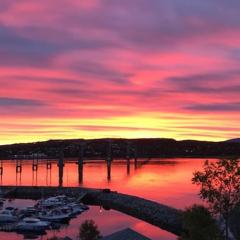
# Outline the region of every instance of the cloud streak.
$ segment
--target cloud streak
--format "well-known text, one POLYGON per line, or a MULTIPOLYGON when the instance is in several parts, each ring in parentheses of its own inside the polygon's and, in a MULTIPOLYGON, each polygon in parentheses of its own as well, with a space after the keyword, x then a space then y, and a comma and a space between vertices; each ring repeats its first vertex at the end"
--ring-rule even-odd
POLYGON ((1 97, 0 100, 0 106, 3 107, 8 107, 6 108, 13 107, 34 107, 42 106, 46 105, 42 102, 37 100, 31 99, 27 99, 13 98, 1 97))
POLYGON ((0 103, 1 123, 0 132, 5 133, 10 123, 25 122, 25 126, 14 127, 9 135, 3 133, 0 144, 19 141, 18 133, 22 133, 22 141, 37 140, 33 133, 38 133, 40 139, 59 137, 67 138, 80 137, 163 137, 208 139, 219 140, 231 137, 239 137, 238 123, 240 119, 238 98, 240 91, 239 51, 240 33, 239 1, 224 2, 203 0, 198 2, 179 0, 142 0, 122 1, 100 0, 81 1, 71 0, 33 1, 1 0, 0 11, 0 103), (223 128, 230 125, 235 131, 223 128), (197 126, 188 130, 183 126, 197 126), (58 125, 57 129, 51 125, 58 125))

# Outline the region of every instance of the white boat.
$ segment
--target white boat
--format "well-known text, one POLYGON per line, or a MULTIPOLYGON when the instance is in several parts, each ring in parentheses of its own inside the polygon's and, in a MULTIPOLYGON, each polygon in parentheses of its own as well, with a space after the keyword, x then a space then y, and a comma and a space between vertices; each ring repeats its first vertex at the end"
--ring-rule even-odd
POLYGON ((71 218, 69 213, 65 213, 60 209, 53 209, 55 210, 47 211, 49 212, 45 211, 40 212, 38 217, 42 220, 44 221, 57 222, 68 222, 70 219, 71 218))
POLYGON ((84 210, 89 210, 89 207, 86 205, 82 203, 81 202, 79 206, 84 210))
POLYGON ((50 224, 49 222, 45 221, 41 221, 40 219, 36 218, 24 218, 23 220, 19 222, 16 226, 16 230, 19 231, 30 231, 39 232, 44 231, 49 228, 50 224))
POLYGON ((18 214, 19 217, 22 218, 27 217, 31 217, 37 215, 39 212, 40 211, 33 207, 27 207, 22 209, 21 209, 18 214))
POLYGON ((15 222, 17 221, 17 217, 13 215, 13 213, 11 211, 7 210, 2 210, 0 213, 0 222, 2 223, 6 223, 15 222))
POLYGON ((4 209, 14 214, 15 213, 16 213, 18 209, 10 206, 9 206, 4 209))
POLYGON ((68 199, 66 195, 60 195, 53 197, 58 200, 64 202, 62 201, 67 201, 68 199))
POLYGON ((5 199, 1 198, 0 199, 0 205, 3 205, 5 201, 5 199))
POLYGON ((41 200, 38 205, 41 207, 47 207, 45 208, 55 207, 63 205, 63 202, 59 199, 55 197, 50 197, 52 198, 48 198, 44 200, 41 200))
POLYGON ((65 206, 60 208, 59 208, 62 213, 67 214, 70 216, 71 216, 73 212, 71 208, 69 206, 65 206))
POLYGON ((75 216, 83 212, 84 212, 84 208, 83 210, 80 205, 76 203, 71 203, 67 205, 71 210, 72 212, 72 216, 75 216))

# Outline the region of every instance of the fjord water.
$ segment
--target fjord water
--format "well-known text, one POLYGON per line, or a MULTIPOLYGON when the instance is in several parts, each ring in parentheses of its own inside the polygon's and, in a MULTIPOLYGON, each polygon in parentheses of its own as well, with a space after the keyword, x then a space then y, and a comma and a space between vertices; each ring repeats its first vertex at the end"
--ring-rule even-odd
MULTIPOLYGON (((137 168, 132 162, 128 170, 126 160, 118 161, 113 161, 111 168, 111 178, 107 178, 107 164, 103 161, 94 161, 88 162, 83 165, 83 173, 82 180, 79 184, 78 165, 74 162, 70 160, 65 162, 63 178, 63 186, 78 186, 98 188, 109 188, 116 191, 141 197, 182 209, 200 201, 198 194, 199 189, 190 182, 194 171, 202 169, 202 166, 205 159, 189 159, 183 158, 181 159, 156 159, 148 161, 139 161, 137 168)), ((79 226, 85 219, 93 219, 97 224, 102 234, 105 235, 129 227, 153 239, 171 240, 176 239, 176 236, 144 222, 121 213, 112 210, 108 211, 103 210, 98 207, 92 207, 89 211, 72 220, 69 226, 65 227, 58 232, 48 232, 47 236, 40 237, 46 239, 54 235, 61 236, 68 236, 74 238, 77 236, 79 226)), ((0 180, 1 185, 21 185, 44 186, 57 186, 59 183, 58 169, 57 162, 53 162, 51 170, 47 170, 45 161, 40 162, 37 171, 32 172, 32 161, 26 161, 23 162, 21 175, 16 173, 16 163, 13 161, 3 161, 3 174, 0 180)), ((0 232, 0 237, 8 239, 23 239, 23 235, 18 235, 14 233, 6 233, 0 232)), ((6 204, 19 206, 19 207, 34 204, 30 201, 18 200, 6 204)))

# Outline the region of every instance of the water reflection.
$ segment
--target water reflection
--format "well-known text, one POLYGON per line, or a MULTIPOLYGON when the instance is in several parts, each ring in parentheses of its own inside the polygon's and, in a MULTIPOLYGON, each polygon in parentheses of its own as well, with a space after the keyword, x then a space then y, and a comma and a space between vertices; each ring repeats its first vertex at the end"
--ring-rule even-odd
MULTIPOLYGON (((87 163, 79 164, 79 159, 68 159, 62 167, 61 172, 56 161, 51 162, 51 168, 48 161, 39 161, 37 171, 33 171, 31 161, 22 161, 22 172, 16 172, 16 162, 8 161, 2 161, 3 171, 1 182, 2 185, 31 185, 38 186, 42 185, 51 186, 78 186, 98 188, 109 188, 113 190, 146 198, 179 208, 183 208, 192 204, 200 201, 197 194, 198 190, 196 186, 191 184, 192 173, 202 168, 203 159, 161 159, 155 160, 143 159, 137 162, 132 159, 128 165, 126 160, 118 161, 113 161, 109 166, 107 161, 92 161, 87 163)), ((58 233, 59 237, 67 235, 74 237, 81 222, 86 219, 94 219, 99 226, 104 235, 124 228, 129 227, 153 239, 171 240, 176 238, 175 236, 159 229, 144 222, 115 211, 105 211, 93 206, 90 211, 73 220, 69 226, 58 233)), ((11 234, 0 233, 0 236, 9 236, 5 239, 22 239, 21 237, 11 238, 11 234)), ((52 231, 47 235, 52 237, 52 231)))
POLYGON ((22 168, 20 172, 16 172, 16 162, 8 161, 3 161, 3 173, 1 177, 1 185, 11 185, 56 186, 60 185, 65 186, 78 186, 98 188, 110 188, 114 190, 135 195, 144 197, 172 205, 178 207, 183 207, 187 205, 184 203, 187 196, 187 202, 191 202, 198 199, 197 195, 197 188, 191 184, 191 180, 193 171, 198 170, 202 167, 203 159, 172 159, 150 160, 141 160, 136 164, 133 159, 128 166, 126 160, 118 161, 113 161, 110 165, 105 161, 93 161, 79 165, 76 159, 68 159, 60 169, 56 161, 51 162, 51 168, 48 161, 39 161, 37 171, 32 171, 32 161, 22 161, 22 168))

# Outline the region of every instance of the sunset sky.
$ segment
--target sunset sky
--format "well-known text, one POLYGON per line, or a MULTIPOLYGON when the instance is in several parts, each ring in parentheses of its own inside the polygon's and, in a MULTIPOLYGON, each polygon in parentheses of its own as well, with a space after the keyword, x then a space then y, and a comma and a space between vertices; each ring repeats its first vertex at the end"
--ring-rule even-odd
POLYGON ((179 139, 223 140, 240 136, 240 25, 240 0, 203 0, 197 1, 187 0, 0 0, 0 144, 64 138, 141 137, 163 137, 179 139))

